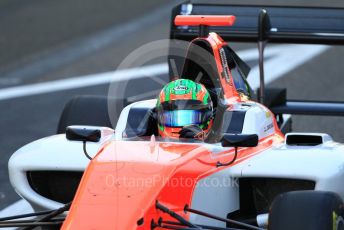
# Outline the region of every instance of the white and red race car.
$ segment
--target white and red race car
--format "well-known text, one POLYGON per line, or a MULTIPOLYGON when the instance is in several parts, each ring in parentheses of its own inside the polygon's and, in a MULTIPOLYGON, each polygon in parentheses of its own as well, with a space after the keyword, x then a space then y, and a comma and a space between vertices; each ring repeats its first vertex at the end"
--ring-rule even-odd
MULTIPOLYGON (((110 114, 112 120, 118 118, 116 127, 112 130, 107 105, 119 103, 116 99, 95 97, 81 97, 73 99, 65 108, 60 123, 60 132, 67 127, 66 133, 52 136, 32 142, 14 153, 9 162, 9 173, 11 182, 17 193, 30 203, 38 217, 32 221, 11 222, 12 226, 20 226, 69 229, 259 229, 283 230, 300 229, 306 230, 344 229, 344 145, 334 142, 329 135, 320 133, 291 133, 291 114, 344 115, 344 106, 339 103, 331 103, 286 101, 285 90, 264 90, 263 59, 263 48, 267 40, 279 42, 344 43, 343 16, 331 19, 338 21, 310 26, 315 14, 320 17, 334 11, 330 9, 304 8, 272 7, 260 11, 261 7, 182 3, 173 9, 171 38, 191 40, 181 66, 181 77, 202 83, 210 92, 216 109, 215 120, 210 134, 205 141, 190 139, 165 139, 158 136, 155 113, 156 99, 134 102, 124 107, 119 115, 110 114), (231 40, 258 41, 261 58, 261 83, 259 103, 255 99, 246 80, 248 67, 225 42, 231 40), (299 27, 293 28, 289 23, 298 16, 299 27), (329 30, 329 24, 339 29, 335 32, 329 30), (327 28, 326 33, 321 33, 323 28, 327 28), (229 13, 238 16, 225 16, 229 13), (203 77, 198 79, 200 71, 203 77)), ((7 224, 10 218, 1 222, 7 224)))

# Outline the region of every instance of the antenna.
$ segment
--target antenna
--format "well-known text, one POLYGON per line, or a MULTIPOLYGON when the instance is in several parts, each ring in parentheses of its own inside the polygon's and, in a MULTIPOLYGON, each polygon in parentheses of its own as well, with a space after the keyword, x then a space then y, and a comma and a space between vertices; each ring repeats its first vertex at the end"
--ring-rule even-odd
POLYGON ((266 10, 262 9, 259 14, 258 21, 258 41, 259 61, 260 82, 259 98, 259 102, 264 105, 265 90, 265 86, 264 65, 264 50, 267 40, 267 33, 270 31, 271 27, 269 16, 266 10))

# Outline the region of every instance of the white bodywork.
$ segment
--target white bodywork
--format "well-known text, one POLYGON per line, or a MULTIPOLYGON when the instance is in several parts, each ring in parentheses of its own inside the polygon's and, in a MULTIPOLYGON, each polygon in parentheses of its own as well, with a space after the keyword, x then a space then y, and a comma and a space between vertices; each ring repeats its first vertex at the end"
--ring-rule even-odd
MULTIPOLYGON (((199 181, 199 185, 194 191, 191 208, 207 211, 212 214, 225 217, 229 213, 239 209, 239 188, 236 182, 237 178, 248 177, 302 179, 314 181, 316 190, 334 191, 344 198, 344 146, 333 141, 327 134, 308 134, 312 135, 321 135, 323 143, 315 146, 289 146, 285 143, 266 150, 232 167, 227 168, 199 181), (221 181, 226 180, 229 186, 220 187, 206 183, 212 178, 221 181)), ((9 170, 10 180, 17 193, 29 202, 35 210, 50 209, 58 208, 62 204, 43 197, 35 192, 29 185, 26 174, 27 171, 42 170, 84 171, 89 161, 84 155, 81 142, 67 140, 64 135, 54 135, 31 143, 23 147, 13 154, 9 162, 9 170)), ((269 128, 273 121, 271 113, 264 107, 256 103, 252 103, 248 106, 237 105, 232 108, 236 110, 243 109, 247 110, 242 133, 250 134, 257 133, 260 139, 272 134, 273 129, 269 128)), ((111 130, 107 128, 102 128, 102 137, 100 143, 88 143, 87 147, 89 154, 94 155, 104 143, 111 139, 121 140, 124 131, 130 108, 135 107, 146 107, 153 108, 156 103, 155 99, 132 104, 126 107, 122 112, 115 130, 115 134, 110 134, 111 130)), ((223 223, 191 214, 191 220, 201 224, 224 226, 223 223)), ((222 147, 218 144, 208 145, 209 149, 214 149, 214 155, 222 147)))
MULTIPOLYGON (((84 171, 89 162, 83 151, 82 142, 67 140, 64 134, 60 134, 40 139, 24 146, 14 153, 9 160, 9 173, 10 181, 17 193, 30 203, 35 210, 55 209, 61 206, 62 204, 46 198, 38 194, 30 187, 26 173, 27 171, 44 170, 71 171, 84 171)), ((99 143, 95 143, 91 142, 87 144, 87 150, 90 156, 93 157, 104 143, 113 137, 113 130, 102 126, 102 137, 99 143)))
MULTIPOLYGON (((319 135, 323 137, 324 143, 316 146, 289 146, 285 144, 271 148, 241 163, 212 175, 218 178, 218 181, 232 181, 232 183, 227 182, 228 186, 217 188, 215 193, 212 189, 204 189, 206 186, 198 186, 194 193, 194 198, 192 205, 193 209, 203 210, 218 216, 224 216, 233 211, 239 209, 239 188, 235 182, 236 178, 249 177, 300 179, 315 181, 315 190, 333 191, 340 195, 344 200, 344 188, 343 184, 344 172, 344 145, 335 142, 327 135, 310 133, 310 135, 319 135), (201 202, 206 200, 211 202, 201 202), (227 195, 230 194, 230 199, 227 195)), ((224 223, 195 215, 191 215, 196 223, 215 225, 224 227, 224 223)), ((209 179, 205 178, 203 181, 209 179)))

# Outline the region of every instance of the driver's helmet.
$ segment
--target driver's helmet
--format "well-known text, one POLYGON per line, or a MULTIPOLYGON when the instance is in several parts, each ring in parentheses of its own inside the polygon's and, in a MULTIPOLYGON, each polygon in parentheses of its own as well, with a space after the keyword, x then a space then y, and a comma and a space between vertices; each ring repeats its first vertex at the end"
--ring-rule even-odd
POLYGON ((179 132, 185 127, 191 125, 197 125, 206 134, 210 129, 213 117, 213 106, 209 92, 207 90, 203 85, 187 79, 178 79, 167 84, 161 91, 157 100, 157 110, 158 130, 161 137, 177 138, 180 136, 179 132))

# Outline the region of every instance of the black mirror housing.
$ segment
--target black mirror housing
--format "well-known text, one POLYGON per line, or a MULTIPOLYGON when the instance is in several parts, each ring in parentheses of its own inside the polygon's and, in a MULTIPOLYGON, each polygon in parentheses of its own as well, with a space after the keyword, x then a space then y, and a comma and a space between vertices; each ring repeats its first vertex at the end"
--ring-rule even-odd
POLYGON ((221 140, 221 143, 223 147, 254 147, 258 145, 258 135, 254 134, 224 134, 221 140))
POLYGON ((99 141, 101 138, 101 130, 93 127, 81 126, 68 126, 66 129, 66 138, 69 140, 74 141, 78 141, 99 142, 99 141))

